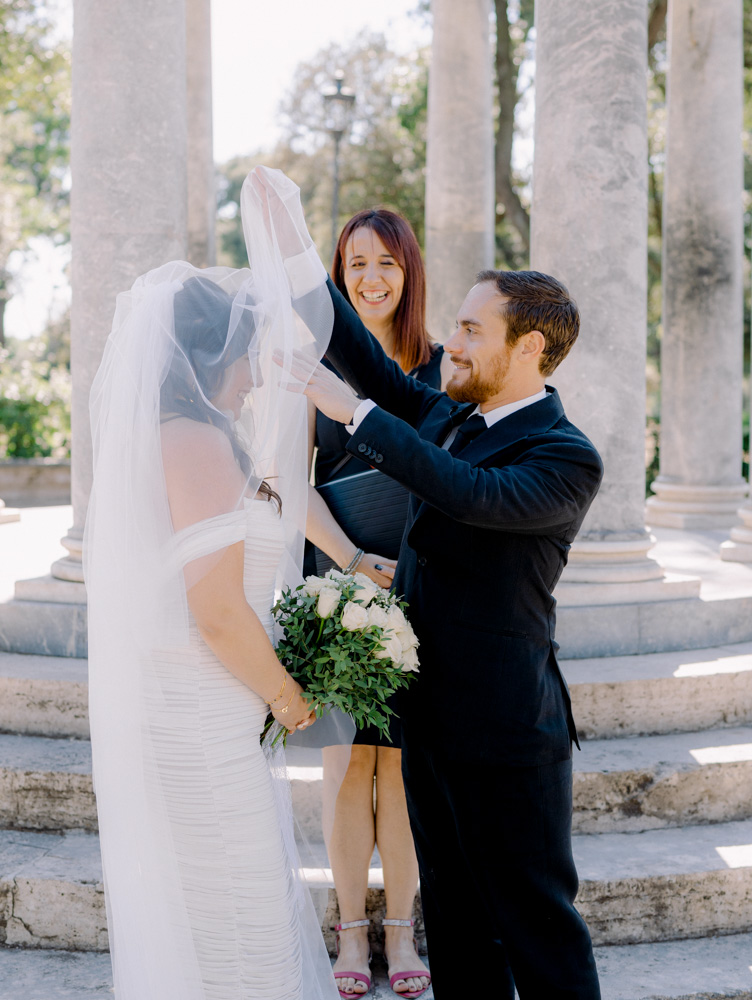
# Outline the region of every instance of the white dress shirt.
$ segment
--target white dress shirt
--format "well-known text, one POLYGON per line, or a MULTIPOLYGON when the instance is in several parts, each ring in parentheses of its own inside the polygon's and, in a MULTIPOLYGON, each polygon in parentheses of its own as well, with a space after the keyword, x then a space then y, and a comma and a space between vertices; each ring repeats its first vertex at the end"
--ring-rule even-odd
MULTIPOLYGON (((546 398, 547 393, 544 389, 537 393, 511 403, 501 405, 481 414, 486 422, 487 427, 493 426, 496 422, 527 406, 546 398)), ((352 434, 371 410, 378 405, 372 400, 368 399, 362 401, 354 412, 351 425, 345 425, 348 432, 352 434)), ((442 446, 444 449, 448 449, 456 436, 459 426, 452 428, 442 446)), ((478 406, 469 414, 467 419, 480 412, 480 407, 478 406)))

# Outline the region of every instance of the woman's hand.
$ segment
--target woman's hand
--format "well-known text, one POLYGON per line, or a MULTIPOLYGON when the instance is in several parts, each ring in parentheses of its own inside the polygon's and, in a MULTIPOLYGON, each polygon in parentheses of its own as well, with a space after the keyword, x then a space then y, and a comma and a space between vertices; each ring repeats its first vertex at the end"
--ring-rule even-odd
POLYGON ((316 715, 310 704, 303 695, 303 688, 288 675, 288 687, 284 697, 280 700, 279 704, 270 709, 275 719, 291 733, 298 729, 306 729, 316 721, 316 715), (292 692, 290 689, 289 682, 292 682, 292 692))
POLYGON ((357 572, 362 573, 380 586, 388 590, 391 586, 394 576, 396 568, 396 562, 372 553, 365 553, 361 559, 357 567, 357 572))

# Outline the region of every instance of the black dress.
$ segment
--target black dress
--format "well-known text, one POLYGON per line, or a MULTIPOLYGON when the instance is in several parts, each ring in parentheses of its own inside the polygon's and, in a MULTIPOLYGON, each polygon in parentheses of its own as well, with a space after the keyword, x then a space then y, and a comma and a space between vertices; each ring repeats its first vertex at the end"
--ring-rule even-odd
MULTIPOLYGON (((329 418, 317 410, 316 415, 316 437, 317 455, 314 472, 316 487, 335 480, 370 470, 372 466, 352 455, 345 464, 340 464, 347 454, 345 449, 350 436, 344 425, 329 418)), ((433 388, 441 389, 441 363, 444 349, 438 344, 432 347, 432 356, 426 363, 413 369, 410 375, 433 388)), ((393 724, 390 729, 391 743, 381 735, 378 729, 370 727, 357 731, 353 743, 357 745, 382 746, 400 748, 401 744, 399 726, 393 724)), ((313 556, 313 546, 307 545, 305 569, 306 575, 317 573, 313 556)), ((331 368, 325 360, 326 366, 331 368)))

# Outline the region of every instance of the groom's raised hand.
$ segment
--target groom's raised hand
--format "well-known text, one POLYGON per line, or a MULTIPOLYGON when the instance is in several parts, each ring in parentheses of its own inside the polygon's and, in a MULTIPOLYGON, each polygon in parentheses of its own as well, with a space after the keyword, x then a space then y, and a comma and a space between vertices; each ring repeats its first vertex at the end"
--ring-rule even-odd
POLYGON ((347 383, 319 363, 315 363, 302 352, 296 351, 291 362, 279 352, 274 353, 274 361, 282 367, 286 368, 287 379, 283 378, 284 387, 291 392, 304 393, 322 413, 334 420, 344 424, 349 424, 361 401, 347 383))

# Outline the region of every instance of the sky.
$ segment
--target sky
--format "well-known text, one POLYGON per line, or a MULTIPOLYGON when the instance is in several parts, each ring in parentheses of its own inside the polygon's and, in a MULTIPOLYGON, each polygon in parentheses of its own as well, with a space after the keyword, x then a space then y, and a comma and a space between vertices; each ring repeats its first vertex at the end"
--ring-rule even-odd
MULTIPOLYGON (((273 146, 278 135, 276 123, 277 109, 290 85, 296 65, 313 57, 319 50, 333 42, 347 43, 365 28, 385 33, 395 51, 408 51, 431 40, 424 20, 411 16, 419 0, 383 0, 367 5, 343 0, 212 0, 213 105, 215 161, 223 162, 229 158, 273 146)), ((12 263, 18 291, 6 308, 6 330, 11 336, 24 337, 40 333, 49 318, 64 309, 70 297, 65 268, 69 259, 69 247, 54 252, 45 240, 36 240, 32 257, 23 261, 18 255, 12 263)), ((72 30, 72 0, 47 0, 47 8, 58 24, 61 35, 70 37, 72 30)))

